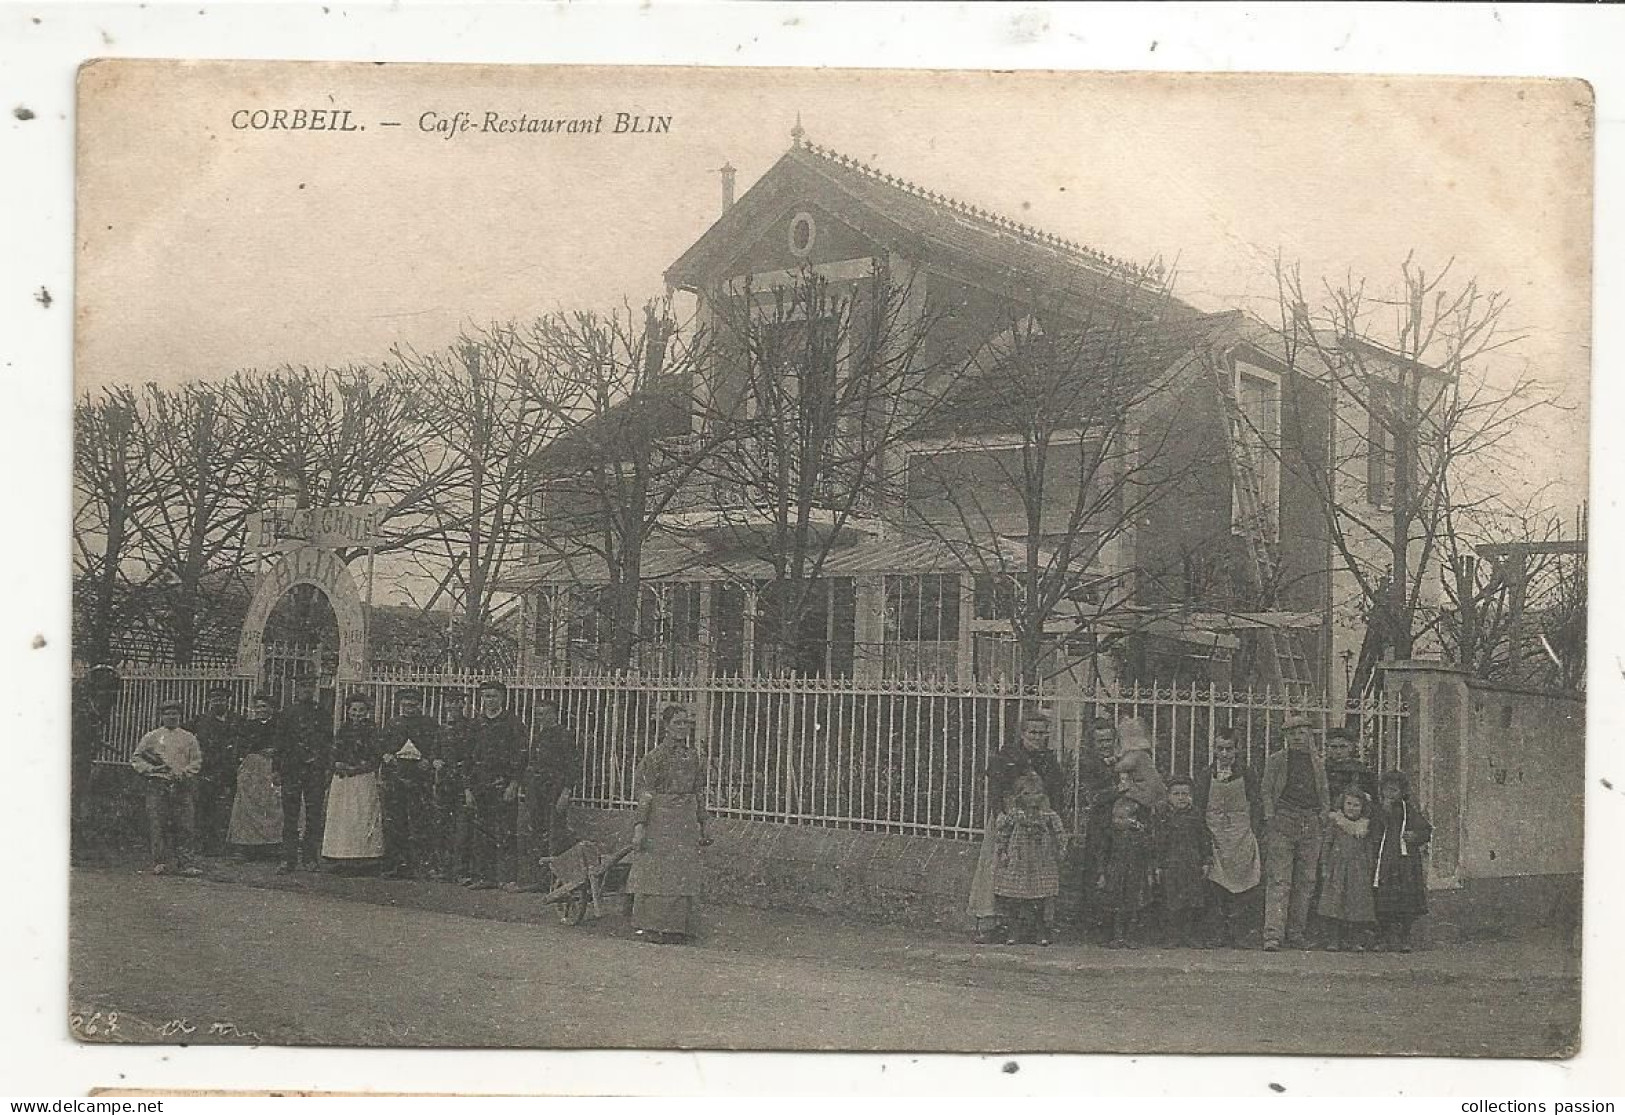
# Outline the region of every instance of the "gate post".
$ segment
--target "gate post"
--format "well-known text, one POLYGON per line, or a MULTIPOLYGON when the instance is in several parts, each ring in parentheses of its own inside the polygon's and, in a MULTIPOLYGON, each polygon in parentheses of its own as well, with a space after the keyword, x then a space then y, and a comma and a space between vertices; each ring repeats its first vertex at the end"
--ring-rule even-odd
POLYGON ((1411 777, 1420 803, 1434 829, 1428 857, 1428 885, 1431 890, 1460 888, 1465 831, 1468 733, 1471 706, 1465 673, 1439 662, 1413 660, 1384 664, 1384 689, 1400 692, 1408 707, 1401 736, 1399 768, 1411 777))

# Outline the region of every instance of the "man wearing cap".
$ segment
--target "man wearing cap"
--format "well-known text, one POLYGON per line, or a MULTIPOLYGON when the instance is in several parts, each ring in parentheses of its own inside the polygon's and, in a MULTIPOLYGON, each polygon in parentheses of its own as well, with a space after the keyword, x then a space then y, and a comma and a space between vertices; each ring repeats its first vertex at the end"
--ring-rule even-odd
POLYGON ((205 711, 189 728, 202 747, 203 767, 196 785, 197 831, 202 854, 213 856, 224 852, 238 763, 242 752, 243 719, 231 706, 233 691, 225 685, 214 685, 207 690, 205 711))
POLYGON ((1265 906, 1264 951, 1277 951, 1284 942, 1290 947, 1308 947, 1306 934, 1328 804, 1326 771, 1322 760, 1312 747, 1313 726, 1305 716, 1290 716, 1284 728, 1286 747, 1266 759, 1263 782, 1265 906))
POLYGON ((440 721, 438 725, 440 754, 435 771, 435 793, 438 821, 437 864, 445 879, 465 884, 473 882, 471 831, 474 805, 471 786, 472 724, 467 715, 468 699, 462 690, 448 690, 442 695, 440 721))
POLYGON ((478 687, 479 708, 472 727, 472 768, 470 784, 474 806, 475 889, 493 889, 512 877, 519 791, 527 754, 529 730, 522 720, 507 709, 507 687, 500 680, 488 680, 478 687))
POLYGON ((314 678, 302 674, 293 679, 293 702, 275 719, 277 744, 273 765, 273 778, 280 791, 283 821, 281 874, 293 871, 303 864, 308 870, 316 870, 320 863, 327 790, 331 771, 333 736, 330 716, 317 702, 314 678), (304 832, 300 832, 301 815, 304 821, 304 832))
POLYGON ((440 726, 422 711, 422 693, 416 688, 405 688, 396 693, 397 713, 382 730, 383 766, 381 772, 385 830, 385 878, 414 877, 420 870, 430 870, 437 829, 434 813, 434 790, 438 764, 443 767, 439 744, 440 726))
POLYGON ((203 767, 203 755, 196 735, 180 727, 182 708, 180 701, 168 700, 159 705, 160 726, 142 736, 130 764, 145 781, 145 797, 154 874, 161 875, 177 869, 182 875, 197 876, 202 874, 192 863, 194 828, 194 784, 203 767))
POLYGON ((558 855, 567 850, 567 818, 571 795, 580 778, 581 755, 573 734, 560 723, 558 704, 552 698, 543 698, 536 705, 537 724, 528 748, 524 770, 524 791, 520 817, 518 847, 518 883, 539 887, 537 876, 540 857, 558 855))

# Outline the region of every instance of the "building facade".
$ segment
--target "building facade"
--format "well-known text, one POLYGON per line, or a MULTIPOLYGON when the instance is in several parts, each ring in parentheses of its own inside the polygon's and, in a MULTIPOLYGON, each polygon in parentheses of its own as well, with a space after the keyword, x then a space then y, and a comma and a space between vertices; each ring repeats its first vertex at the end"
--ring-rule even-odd
POLYGON ((525 597, 524 665, 533 670, 735 674, 797 672, 858 679, 924 675, 959 683, 1008 681, 1057 687, 1134 680, 1296 684, 1340 690, 1337 568, 1318 486, 1348 454, 1334 384, 1286 361, 1268 331, 1239 313, 1205 314, 1171 296, 1159 271, 1130 265, 889 176, 800 139, 667 269, 667 285, 696 299, 698 330, 709 342, 703 369, 653 382, 633 400, 639 421, 605 420, 537 461, 537 535, 547 540, 505 584, 525 597), (606 500, 588 478, 613 460, 649 456, 650 445, 678 479, 648 523, 632 576, 613 547, 596 544, 606 500), (625 628, 617 661, 611 624, 625 628))

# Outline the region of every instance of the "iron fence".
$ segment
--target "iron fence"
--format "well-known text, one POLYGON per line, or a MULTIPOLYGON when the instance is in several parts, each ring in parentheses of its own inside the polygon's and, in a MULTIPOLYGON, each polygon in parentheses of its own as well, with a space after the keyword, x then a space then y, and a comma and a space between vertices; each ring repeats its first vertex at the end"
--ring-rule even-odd
MULTIPOLYGON (((1397 765, 1406 707, 1393 695, 1375 692, 1334 707, 1324 701, 1200 685, 1109 689, 1063 697, 921 680, 507 675, 510 709, 533 725, 538 702, 551 698, 582 747, 580 802, 615 809, 635 803, 637 763, 654 744, 660 707, 672 700, 690 704, 696 715, 698 743, 707 760, 709 805, 716 814, 749 819, 960 839, 979 837, 984 824, 987 761, 1027 709, 1041 706, 1055 722, 1054 742, 1073 787, 1063 810, 1070 818, 1090 725, 1096 719, 1139 718, 1150 734, 1158 767, 1166 773, 1190 775, 1210 761, 1216 732, 1229 728, 1248 762, 1256 765, 1282 744, 1281 727, 1289 715, 1306 715, 1322 726, 1347 726, 1358 734, 1362 758, 1380 772, 1397 765)), ((237 709, 245 709, 256 683, 224 669, 141 668, 124 671, 107 717, 103 761, 126 762, 143 733, 155 726, 160 701, 180 700, 188 718, 202 713, 209 687, 225 684, 237 709)), ((448 692, 457 691, 473 704, 481 674, 394 670, 323 690, 335 716, 350 692, 369 693, 381 718, 391 715, 400 689, 410 686, 423 692, 425 712, 438 718, 448 692)))

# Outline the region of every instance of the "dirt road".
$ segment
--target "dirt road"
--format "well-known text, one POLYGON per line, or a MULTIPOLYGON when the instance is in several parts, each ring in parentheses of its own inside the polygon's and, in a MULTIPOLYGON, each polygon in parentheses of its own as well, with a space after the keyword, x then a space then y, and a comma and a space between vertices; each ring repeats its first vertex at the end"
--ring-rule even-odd
POLYGON ((549 923, 526 924, 366 904, 328 895, 109 871, 79 871, 72 893, 72 1003, 82 1013, 121 1012, 112 1040, 416 1046, 643 1047, 911 1050, 1342 1053, 1406 1052, 1439 1056, 1551 1056, 1575 1040, 1578 1030, 1578 982, 1567 978, 1433 974, 1372 965, 1369 975, 1283 966, 1180 972, 1115 964, 1078 971, 1030 971, 911 958, 889 948, 858 956, 776 955, 772 948, 663 947, 549 923))

